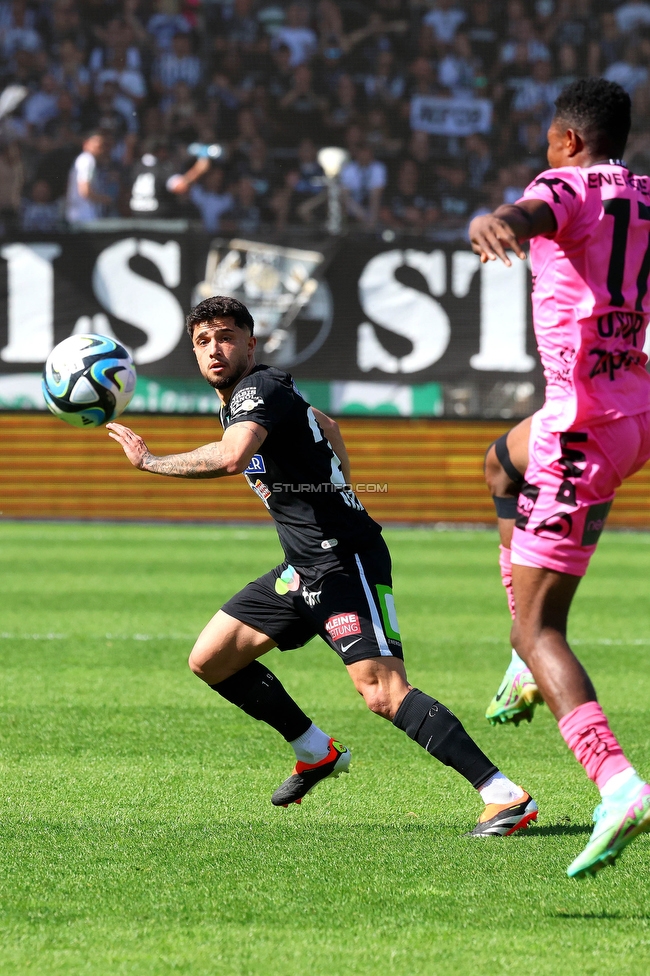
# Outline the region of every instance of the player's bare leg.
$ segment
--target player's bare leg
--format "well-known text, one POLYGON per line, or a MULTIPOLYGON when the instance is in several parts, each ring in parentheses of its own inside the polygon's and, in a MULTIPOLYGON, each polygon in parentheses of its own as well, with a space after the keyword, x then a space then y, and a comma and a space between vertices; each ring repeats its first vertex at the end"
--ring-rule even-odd
POLYGON ((358 661, 347 666, 352 681, 371 711, 390 721, 442 763, 453 768, 468 780, 481 796, 485 806, 478 823, 469 836, 481 837, 509 835, 524 827, 537 818, 537 805, 527 792, 511 781, 493 765, 467 733, 458 719, 443 704, 409 684, 403 661, 397 658, 379 657, 358 661))
MULTIPOLYGON (((530 416, 510 430, 505 439, 501 438, 492 444, 486 454, 484 468, 485 479, 495 505, 500 541, 500 555, 499 559, 502 581, 507 593, 509 609, 514 620, 515 608, 512 589, 510 548, 516 515, 517 499, 528 463, 528 448, 531 420, 530 416)), ((524 719, 531 722, 536 704, 543 701, 530 671, 513 648, 510 663, 495 695, 486 709, 486 717, 492 725, 508 722, 518 723, 524 719)))
POLYGON ((513 624, 512 635, 514 646, 533 673, 541 693, 558 722, 573 709, 589 701, 597 701, 595 690, 587 674, 567 643, 566 634, 569 609, 581 577, 553 571, 515 565, 513 569, 513 587, 517 604, 517 615, 513 624))
POLYGON ((596 872, 614 861, 627 843, 641 832, 650 830, 650 786, 641 780, 625 756, 598 702, 592 682, 568 644, 566 634, 569 609, 581 577, 546 569, 513 565, 513 582, 517 611, 512 634, 514 646, 533 672, 541 693, 557 720, 562 736, 588 775, 600 790, 603 801, 595 813, 596 826, 588 845, 567 870, 573 878, 596 872))
MULTIPOLYGON (((349 751, 316 726, 289 695, 275 675, 259 663, 258 659, 276 646, 275 642, 261 631, 234 618, 220 609, 208 623, 198 638, 189 658, 189 665, 192 671, 223 697, 259 721, 263 721, 279 732, 292 747, 296 757, 296 771, 316 781, 348 769, 350 758, 349 751), (318 768, 317 774, 308 772, 318 768)), ((298 797, 294 796, 289 802, 299 802, 315 783, 303 783, 306 787, 298 797)), ((287 805, 283 799, 278 799, 277 790, 272 801, 277 805, 287 805)))

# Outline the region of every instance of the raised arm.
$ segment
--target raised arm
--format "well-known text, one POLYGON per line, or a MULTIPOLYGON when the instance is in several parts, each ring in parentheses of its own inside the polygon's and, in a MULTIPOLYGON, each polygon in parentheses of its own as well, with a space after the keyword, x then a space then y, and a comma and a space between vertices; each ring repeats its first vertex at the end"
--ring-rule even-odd
POLYGON ((267 437, 267 429, 256 423, 247 421, 233 425, 226 430, 221 441, 205 445, 187 453, 156 456, 149 451, 143 439, 129 428, 119 423, 106 424, 110 436, 121 445, 129 461, 140 470, 171 477, 196 478, 218 478, 242 473, 249 464, 252 457, 267 437))
POLYGON ((550 206, 543 200, 526 199, 516 204, 505 204, 497 208, 493 213, 476 217, 470 222, 469 235, 473 251, 479 255, 482 263, 499 259, 507 266, 512 266, 505 249, 510 249, 523 261, 526 256, 520 244, 534 237, 554 233, 557 229, 555 217, 550 206))
POLYGON ((351 484, 351 470, 350 461, 338 423, 316 408, 312 408, 314 415, 324 434, 341 463, 341 469, 347 484, 351 484))

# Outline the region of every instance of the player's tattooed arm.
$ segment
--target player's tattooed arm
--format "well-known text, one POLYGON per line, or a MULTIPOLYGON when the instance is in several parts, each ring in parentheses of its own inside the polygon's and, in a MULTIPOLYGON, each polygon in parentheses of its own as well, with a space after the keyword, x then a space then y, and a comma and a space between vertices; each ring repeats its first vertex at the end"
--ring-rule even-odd
POLYGON ((507 254, 509 248, 523 261, 526 256, 520 244, 536 236, 553 234, 557 228, 555 217, 550 206, 544 200, 530 199, 514 204, 505 204, 497 208, 493 213, 476 217, 470 222, 469 233, 472 248, 480 257, 482 263, 499 259, 507 266, 511 267, 511 262, 507 254))
POLYGON ((246 469, 254 453, 266 439, 266 429, 252 421, 234 425, 226 430, 221 441, 208 444, 190 452, 160 456, 153 455, 142 438, 124 424, 112 423, 107 425, 109 436, 120 444, 130 462, 140 470, 169 477, 192 478, 216 478, 238 474, 246 469))
POLYGON ((312 409, 317 421, 334 452, 339 459, 343 475, 347 484, 351 484, 351 467, 349 457, 339 426, 334 420, 315 408, 312 409))

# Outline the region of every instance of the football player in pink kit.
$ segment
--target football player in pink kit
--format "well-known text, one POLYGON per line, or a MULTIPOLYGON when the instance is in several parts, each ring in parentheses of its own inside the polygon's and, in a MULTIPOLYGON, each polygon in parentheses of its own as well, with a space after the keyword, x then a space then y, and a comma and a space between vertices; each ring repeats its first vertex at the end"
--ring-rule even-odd
MULTIPOLYGON (((508 248, 525 260, 521 242, 531 240, 534 327, 547 385, 544 407, 502 442, 499 460, 526 472, 519 492, 510 553, 514 603, 513 646, 532 673, 534 685, 555 716, 566 743, 599 789, 603 800, 596 810, 594 831, 586 847, 567 870, 570 877, 592 874, 612 862, 635 836, 650 829, 650 786, 638 776, 608 725, 590 679, 566 641, 567 618, 572 599, 594 551, 617 487, 650 458, 650 381, 643 346, 650 310, 650 178, 633 176, 621 160, 630 127, 630 98, 620 86, 600 78, 573 82, 560 93, 548 135, 550 169, 535 178, 517 204, 501 206, 492 214, 475 218, 470 227, 470 241, 483 262, 500 259, 509 266, 508 248)), ((503 547, 502 570, 505 578, 510 568, 503 547)))

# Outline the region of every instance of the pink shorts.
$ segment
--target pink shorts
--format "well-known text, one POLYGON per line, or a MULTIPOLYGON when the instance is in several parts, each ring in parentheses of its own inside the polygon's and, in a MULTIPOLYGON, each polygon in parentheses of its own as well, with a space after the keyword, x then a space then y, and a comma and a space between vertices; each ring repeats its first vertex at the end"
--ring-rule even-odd
POLYGON ((616 491, 624 479, 638 471, 650 458, 650 412, 562 433, 545 430, 543 416, 538 412, 532 418, 529 446, 529 460, 524 483, 518 499, 518 512, 511 547, 513 564, 549 569, 577 576, 584 576, 603 528, 616 491))

